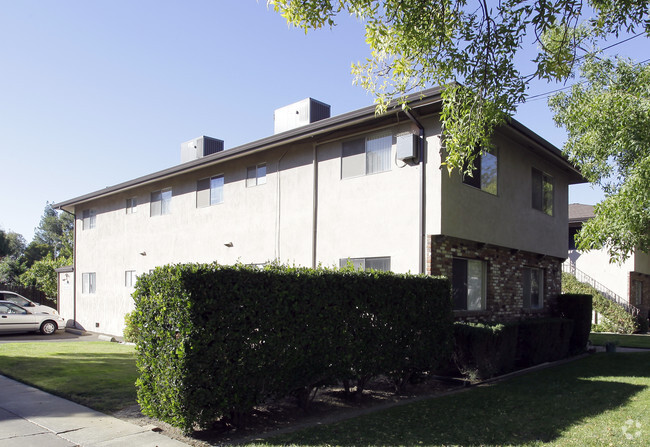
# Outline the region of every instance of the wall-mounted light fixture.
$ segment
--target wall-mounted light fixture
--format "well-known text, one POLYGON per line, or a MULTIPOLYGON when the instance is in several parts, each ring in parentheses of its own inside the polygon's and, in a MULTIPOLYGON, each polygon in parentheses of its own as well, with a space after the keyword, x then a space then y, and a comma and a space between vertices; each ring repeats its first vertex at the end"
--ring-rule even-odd
POLYGON ((232 242, 229 242, 224 244, 226 247, 233 247, 233 243, 232 242))
POLYGON ((146 251, 145 251, 138 253, 142 256, 146 256, 147 255, 146 251))

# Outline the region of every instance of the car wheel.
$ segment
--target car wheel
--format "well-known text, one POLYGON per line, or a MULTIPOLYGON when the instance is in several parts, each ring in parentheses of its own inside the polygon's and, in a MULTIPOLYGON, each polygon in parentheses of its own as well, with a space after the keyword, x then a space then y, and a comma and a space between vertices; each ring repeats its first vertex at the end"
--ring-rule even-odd
POLYGON ((44 322, 43 322, 40 328, 40 332, 44 335, 50 335, 54 334, 57 328, 57 326, 55 322, 48 320, 44 322))

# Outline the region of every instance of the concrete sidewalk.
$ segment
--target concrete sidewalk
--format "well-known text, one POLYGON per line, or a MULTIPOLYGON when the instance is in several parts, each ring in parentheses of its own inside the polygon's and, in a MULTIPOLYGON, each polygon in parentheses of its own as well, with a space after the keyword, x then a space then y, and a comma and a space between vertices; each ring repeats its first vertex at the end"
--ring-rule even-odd
POLYGON ((50 394, 0 375, 0 447, 24 447, 119 446, 181 447, 185 444, 145 428, 118 419, 50 394))

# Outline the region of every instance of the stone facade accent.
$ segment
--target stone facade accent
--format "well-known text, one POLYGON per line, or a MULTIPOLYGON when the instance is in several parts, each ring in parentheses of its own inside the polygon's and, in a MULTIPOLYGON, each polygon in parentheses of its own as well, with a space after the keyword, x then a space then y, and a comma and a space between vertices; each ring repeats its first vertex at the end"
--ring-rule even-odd
POLYGON ((629 303, 640 309, 640 315, 643 317, 650 318, 650 275, 634 272, 630 272, 629 277, 628 293, 629 303), (642 293, 641 302, 637 302, 636 298, 634 295, 633 281, 640 281, 642 284, 642 293))
POLYGON ((481 311, 454 311, 457 320, 477 322, 511 321, 520 319, 549 316, 556 310, 557 297, 561 292, 561 265, 564 260, 559 258, 466 240, 439 235, 434 235, 427 238, 427 273, 431 275, 452 277, 452 264, 454 258, 472 259, 485 261, 487 265, 487 285, 486 309, 481 311), (523 304, 523 270, 526 266, 543 269, 543 284, 544 290, 543 307, 539 309, 524 309, 523 304))

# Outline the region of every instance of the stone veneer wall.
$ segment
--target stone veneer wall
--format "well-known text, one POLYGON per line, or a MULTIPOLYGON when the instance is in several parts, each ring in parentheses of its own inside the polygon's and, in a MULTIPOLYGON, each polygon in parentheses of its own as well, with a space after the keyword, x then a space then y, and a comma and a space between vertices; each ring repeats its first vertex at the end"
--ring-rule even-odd
POLYGON ((457 320, 480 322, 491 321, 507 321, 534 317, 549 316, 556 310, 557 297, 561 292, 561 266, 563 259, 450 237, 437 235, 427 237, 427 273, 434 275, 442 275, 451 278, 452 270, 452 261, 454 257, 482 260, 487 262, 487 288, 486 309, 482 311, 454 311, 457 320), (542 309, 523 309, 523 267, 534 267, 543 269, 544 305, 542 309))
POLYGON ((650 275, 648 275, 636 272, 630 272, 629 276, 628 293, 629 303, 640 309, 640 315, 650 319, 650 275), (634 280, 642 282, 642 299, 641 303, 636 303, 633 295, 632 282, 634 280))

